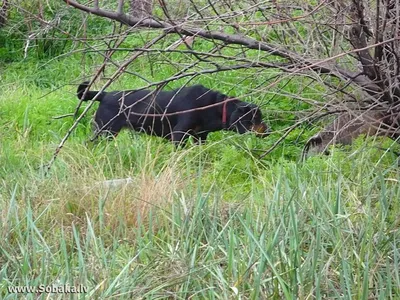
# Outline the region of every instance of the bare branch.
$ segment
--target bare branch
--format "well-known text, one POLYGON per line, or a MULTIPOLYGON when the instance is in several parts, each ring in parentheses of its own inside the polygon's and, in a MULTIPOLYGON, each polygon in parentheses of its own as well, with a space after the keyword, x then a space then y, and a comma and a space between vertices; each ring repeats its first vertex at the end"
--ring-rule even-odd
POLYGON ((119 15, 123 15, 123 12, 124 0, 120 0, 118 1, 117 14, 119 15))
MULTIPOLYGON (((92 99, 95 101, 90 102, 85 109, 81 114, 75 121, 61 141, 57 147, 52 157, 48 163, 46 167, 45 173, 48 174, 59 153, 68 139, 71 134, 75 129, 79 123, 93 105, 98 96, 117 78, 121 75, 123 70, 134 60, 141 54, 136 52, 136 54, 119 67, 110 78, 99 91, 97 95, 92 99)), ((160 35, 162 36, 157 37, 148 43, 147 46, 149 47, 153 45, 165 37, 165 34, 160 35)))
POLYGON ((2 5, 0 7, 0 28, 4 26, 6 24, 7 20, 8 11, 10 6, 9 4, 9 0, 3 0, 2 3, 2 5))
MULTIPOLYGON (((296 128, 306 122, 324 114, 330 106, 336 105, 335 111, 340 111, 373 105, 385 111, 387 115, 381 121, 386 124, 397 124, 400 108, 400 8, 396 1, 382 1, 370 2, 359 0, 320 1, 313 5, 296 0, 288 5, 283 1, 263 1, 249 0, 232 5, 229 1, 209 0, 200 4, 189 0, 191 12, 183 18, 176 18, 170 5, 163 0, 158 0, 155 4, 160 8, 154 17, 150 15, 142 16, 124 13, 120 0, 114 10, 98 7, 97 1, 91 6, 81 4, 79 0, 63 0, 73 7, 127 25, 130 29, 145 28, 163 31, 165 35, 174 34, 179 36, 178 42, 148 47, 137 47, 133 49, 126 49, 108 45, 111 55, 117 51, 138 51, 142 53, 148 53, 147 57, 178 68, 180 72, 141 88, 156 86, 158 91, 169 82, 187 77, 189 81, 200 75, 243 69, 257 68, 242 77, 251 76, 266 76, 263 85, 257 82, 257 89, 250 93, 261 95, 269 95, 272 100, 278 93, 305 103, 315 109, 302 110, 308 116, 292 122, 286 130, 280 131, 284 134, 264 156, 274 149, 296 128), (306 81, 296 91, 300 94, 308 84, 316 91, 323 87, 324 92, 319 92, 321 102, 299 95, 294 92, 282 92, 283 87, 294 78, 301 76, 306 81), (210 56, 206 49, 199 52, 196 41, 202 39, 208 41, 203 44, 217 51, 210 56), (158 54, 160 58, 150 54, 158 54), (269 78, 275 78, 269 82, 269 78)), ((97 48, 89 51, 102 51, 97 48)))
MULTIPOLYGON (((151 19, 141 19, 130 16, 126 14, 121 14, 102 9, 97 9, 86 6, 72 0, 68 0, 69 4, 78 9, 117 21, 130 26, 137 26, 148 27, 158 29, 164 29, 166 33, 177 33, 181 35, 194 36, 199 36, 208 39, 221 41, 227 44, 241 45, 249 49, 254 49, 267 52, 271 55, 277 56, 286 59, 296 66, 301 66, 300 70, 304 70, 309 69, 324 74, 332 75, 344 79, 351 80, 362 87, 371 95, 381 97, 381 93, 385 90, 380 78, 377 74, 373 60, 369 53, 370 49, 397 39, 386 40, 371 46, 366 43, 365 32, 369 32, 362 26, 356 24, 352 30, 352 41, 356 48, 354 51, 347 52, 331 58, 317 62, 312 62, 307 60, 298 54, 276 46, 261 42, 247 36, 236 34, 228 34, 224 32, 203 30, 199 28, 185 26, 182 24, 173 24, 151 19), (334 65, 328 65, 326 62, 342 56, 348 55, 350 53, 358 53, 364 70, 364 74, 347 71, 334 65), (369 80, 364 76, 365 74, 369 80)), ((361 7, 356 6, 353 16, 356 17, 362 15, 361 7)), ((316 7, 319 8, 325 1, 316 7)))

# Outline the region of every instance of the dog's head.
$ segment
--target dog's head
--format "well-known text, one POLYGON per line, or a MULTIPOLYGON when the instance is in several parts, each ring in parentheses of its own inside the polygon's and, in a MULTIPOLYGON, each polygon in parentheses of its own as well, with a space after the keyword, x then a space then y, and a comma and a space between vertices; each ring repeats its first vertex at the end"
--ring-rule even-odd
POLYGON ((254 132, 257 136, 262 137, 266 137, 269 133, 269 129, 267 125, 262 121, 262 114, 259 108, 254 104, 252 104, 243 102, 238 104, 236 108, 231 115, 229 121, 230 130, 234 130, 241 134, 248 132, 254 132))

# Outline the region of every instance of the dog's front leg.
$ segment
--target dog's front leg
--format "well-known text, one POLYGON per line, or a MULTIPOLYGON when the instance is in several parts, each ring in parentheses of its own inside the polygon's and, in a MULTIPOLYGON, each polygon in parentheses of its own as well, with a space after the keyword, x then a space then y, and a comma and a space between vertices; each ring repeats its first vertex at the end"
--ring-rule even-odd
POLYGON ((182 146, 183 148, 186 144, 187 140, 188 139, 190 135, 189 131, 174 130, 174 132, 172 132, 172 138, 171 140, 175 146, 176 147, 182 146))
POLYGON ((201 145, 205 143, 207 138, 208 132, 203 132, 199 133, 194 133, 193 135, 195 138, 195 143, 199 145, 201 145))
POLYGON ((189 118, 187 118, 187 119, 183 121, 178 123, 173 129, 171 135, 171 140, 174 144, 176 147, 185 145, 188 138, 191 134, 190 133, 192 130, 192 125, 189 118))

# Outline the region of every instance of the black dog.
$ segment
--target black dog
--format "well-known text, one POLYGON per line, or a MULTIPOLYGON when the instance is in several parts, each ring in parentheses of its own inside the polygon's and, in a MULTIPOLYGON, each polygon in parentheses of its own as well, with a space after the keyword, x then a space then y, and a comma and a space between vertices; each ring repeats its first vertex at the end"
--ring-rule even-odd
POLYGON ((262 120, 261 110, 255 105, 231 98, 219 92, 213 91, 201 85, 196 85, 169 91, 130 90, 126 91, 103 92, 98 95, 98 91, 86 91, 89 83, 85 82, 78 87, 77 96, 84 101, 95 99, 100 102, 95 118, 95 123, 97 127, 97 134, 106 132, 115 136, 125 127, 144 132, 148 134, 165 138, 176 144, 184 143, 188 136, 192 136, 201 141, 206 139, 208 133, 221 130, 232 130, 242 134, 250 131, 254 132, 259 136, 267 136, 268 128, 262 120))

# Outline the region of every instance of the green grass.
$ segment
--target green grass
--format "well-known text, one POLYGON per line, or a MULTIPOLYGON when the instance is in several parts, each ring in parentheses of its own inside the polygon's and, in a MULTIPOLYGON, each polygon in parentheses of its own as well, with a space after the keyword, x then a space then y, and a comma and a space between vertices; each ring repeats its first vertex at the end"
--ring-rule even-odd
MULTIPOLYGON (((189 146, 179 151, 162 139, 124 132, 113 142, 89 143, 91 114, 84 117, 59 154, 48 176, 44 176, 44 166, 51 158, 59 142, 73 123, 72 118, 52 118, 73 112, 77 104, 75 93, 76 85, 95 70, 102 60, 97 55, 87 55, 86 68, 82 69, 82 56, 78 54, 52 60, 32 58, 0 65, 0 299, 20 299, 22 295, 8 294, 7 286, 64 285, 85 285, 89 293, 70 298, 175 299, 307 299, 311 298, 348 299, 400 299, 399 172, 394 155, 377 150, 373 140, 357 140, 355 146, 343 150, 335 149, 330 157, 313 157, 301 165, 297 161, 305 137, 298 140, 299 129, 272 153, 261 161, 257 156, 275 143, 278 133, 264 139, 222 132, 214 133, 204 146, 189 146), (131 178, 126 185, 115 187, 104 184, 106 180, 131 178)), ((274 89, 265 93, 255 93, 243 99, 261 104, 265 116, 275 130, 293 123, 293 116, 277 120, 274 111, 288 111, 307 108, 302 102, 289 100, 290 95, 302 92, 303 97, 318 98, 320 86, 304 87, 308 83, 295 80, 283 83, 287 94, 278 94, 274 89)), ((250 71, 233 71, 198 77, 192 80, 240 97, 251 92, 275 74, 264 72, 265 78, 250 71)), ((163 64, 153 57, 143 56, 130 67, 155 82, 173 75, 180 67, 163 64), (156 71, 151 74, 150 61, 156 71)), ((110 89, 142 87, 144 82, 136 77, 124 75, 110 89)), ((184 84, 186 79, 169 84, 167 89, 184 84)), ((141 41, 134 38, 127 41, 127 47, 141 41)), ((70 296, 53 294, 53 299, 64 299, 70 296)), ((208 46, 205 42, 197 46, 206 52, 208 46)), ((22 297, 36 300, 38 295, 30 294, 22 297)), ((187 58, 176 55, 175 59, 184 63, 187 58)), ((117 53, 116 57, 121 60, 126 53, 117 53)))
POLYGON ((127 168, 118 150, 119 162, 105 155, 92 159, 90 151, 81 146, 66 148, 59 159, 51 177, 43 178, 29 171, 32 177, 3 181, 0 205, 1 211, 1 296, 5 299, 7 286, 49 284, 87 285, 90 297, 161 298, 229 299, 239 297, 243 299, 324 297, 331 298, 363 299, 370 297, 385 299, 399 297, 399 221, 398 215, 400 191, 397 170, 366 167, 363 158, 354 161, 350 170, 348 162, 335 158, 320 162, 318 170, 312 162, 300 166, 293 162, 281 162, 262 168, 247 177, 252 189, 243 195, 241 183, 217 184, 218 178, 209 184, 214 174, 197 147, 172 153, 163 166, 157 167, 160 158, 153 154, 160 148, 148 142, 141 161, 127 168), (105 187, 98 183, 108 178, 120 178, 131 177, 133 182, 119 188, 105 187))

